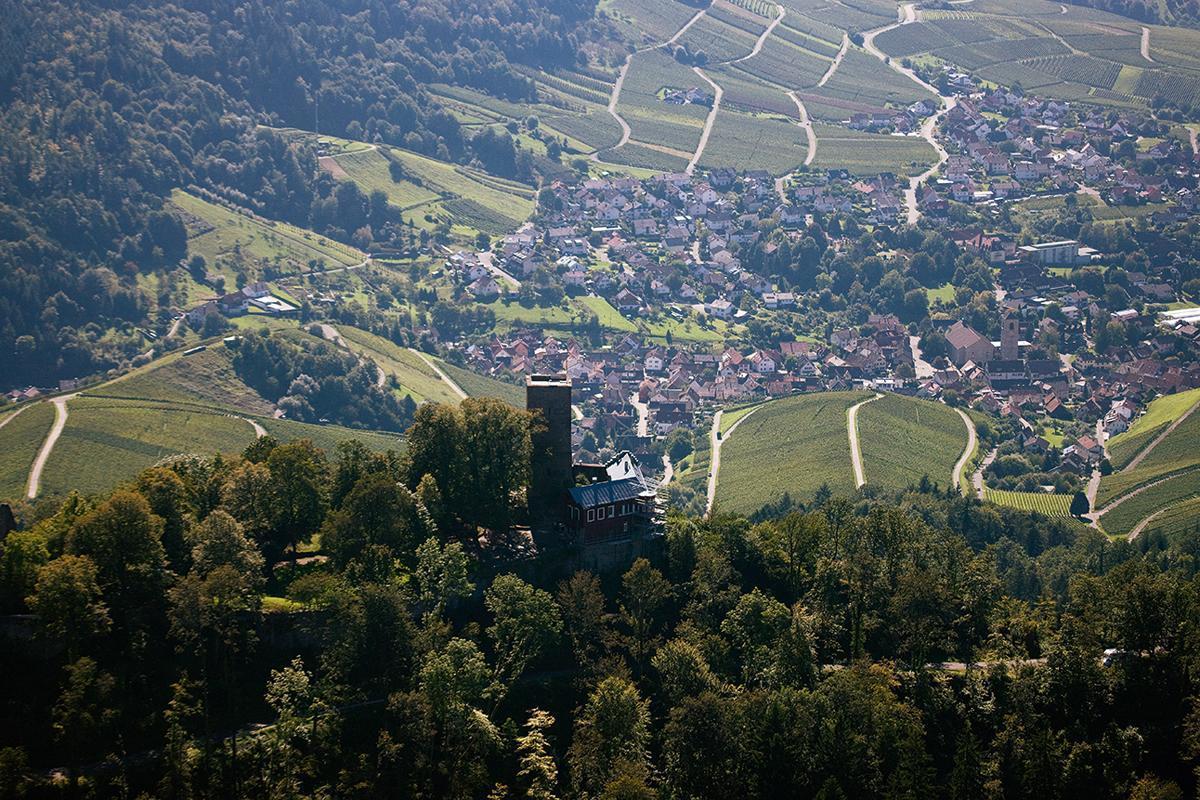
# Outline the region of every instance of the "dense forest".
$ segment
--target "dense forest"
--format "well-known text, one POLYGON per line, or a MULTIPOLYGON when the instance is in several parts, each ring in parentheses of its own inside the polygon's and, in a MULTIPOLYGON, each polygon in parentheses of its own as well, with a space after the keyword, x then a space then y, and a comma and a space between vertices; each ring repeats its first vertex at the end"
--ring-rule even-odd
POLYGON ((487 131, 467 138, 455 118, 422 90, 430 81, 469 86, 518 101, 535 91, 510 63, 572 63, 577 53, 576 29, 590 23, 594 3, 565 0, 513 3, 354 0, 277 2, 184 0, 178 3, 9 0, 0 37, 0 348, 7 361, 3 384, 93 373, 137 352, 141 339, 107 335, 115 329, 131 335, 127 325, 160 322, 170 302, 146 290, 138 275, 176 269, 186 253, 186 230, 163 202, 174 187, 195 186, 263 215, 308 227, 346 242, 368 219, 377 226, 389 222, 358 191, 338 191, 309 148, 291 145, 262 125, 289 126, 386 142, 445 159, 519 168, 528 177, 528 164, 495 155, 513 152, 508 135, 487 131))
POLYGON ((581 571, 570 547, 513 559, 502 534, 522 519, 529 453, 529 418, 496 400, 465 400, 460 408, 425 404, 417 411, 406 454, 374 454, 351 442, 326 455, 310 443, 261 439, 237 457, 179 458, 148 470, 110 494, 16 508, 20 524, 0 545, 0 601, 7 616, 0 663, 10 679, 0 687, 0 797, 112 796, 169 798, 314 797, 510 798, 1174 798, 1194 795, 1200 760, 1200 567, 1197 535, 1112 542, 1088 528, 918 487, 894 496, 849 500, 822 495, 811 507, 756 522, 718 512, 706 520, 672 516, 662 537, 611 570, 581 571))

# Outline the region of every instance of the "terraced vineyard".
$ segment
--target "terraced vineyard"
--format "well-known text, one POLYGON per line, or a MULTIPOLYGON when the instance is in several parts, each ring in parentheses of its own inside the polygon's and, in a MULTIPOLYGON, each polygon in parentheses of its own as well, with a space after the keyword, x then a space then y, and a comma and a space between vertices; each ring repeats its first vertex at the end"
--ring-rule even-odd
POLYGON ((1070 505, 1072 497, 1068 495, 1058 494, 1008 491, 985 488, 985 499, 998 505, 1026 511, 1036 512, 1050 517, 1070 517, 1070 505))
POLYGON ((1155 516, 1148 522, 1141 535, 1160 534, 1171 536, 1183 534, 1195 534, 1200 532, 1200 498, 1193 498, 1167 508, 1155 516))
POLYGON ((846 426, 846 411, 852 405, 872 395, 864 392, 837 392, 797 396, 769 402, 744 421, 722 446, 720 471, 715 502, 724 510, 742 513, 752 513, 768 503, 776 502, 786 493, 797 502, 808 502, 822 485, 828 485, 833 492, 845 496, 855 493, 846 426))
POLYGON ((1121 470, 1144 448, 1193 405, 1200 401, 1200 389, 1192 390, 1158 398, 1151 402, 1142 415, 1135 419, 1132 425, 1126 431, 1111 438, 1107 443, 1107 449, 1114 467, 1121 470))
POLYGON ((1102 508, 1116 498, 1136 488, 1184 470, 1200 467, 1200 447, 1196 447, 1200 439, 1200 413, 1193 413, 1153 448, 1134 469, 1125 469, 1104 477, 1100 483, 1096 501, 1097 507, 1102 508))
POLYGON ((1129 535, 1139 523, 1156 512, 1171 508, 1182 502, 1200 496, 1200 470, 1196 470, 1163 481, 1125 500, 1101 517, 1101 524, 1106 532, 1113 535, 1129 535))
POLYGON ((0 501, 15 500, 23 496, 30 469, 41 445, 50 429, 55 417, 54 407, 50 403, 40 402, 26 407, 18 413, 10 412, 0 417, 0 462, 0 501))
POLYGON ((942 487, 950 486, 954 467, 968 442, 966 427, 956 412, 944 404, 889 394, 861 407, 856 417, 865 478, 868 485, 891 488, 904 488, 918 483, 925 476, 942 487))
POLYGON ((987 80, 1009 86, 1017 84, 1047 96, 1114 106, 1145 106, 1158 97, 1184 105, 1195 105, 1200 96, 1200 30, 1150 26, 1150 61, 1141 53, 1141 25, 1130 18, 1076 5, 1064 6, 1045 0, 973 0, 953 10, 926 10, 919 22, 894 29, 878 37, 878 47, 898 58, 932 55, 972 71, 987 80))

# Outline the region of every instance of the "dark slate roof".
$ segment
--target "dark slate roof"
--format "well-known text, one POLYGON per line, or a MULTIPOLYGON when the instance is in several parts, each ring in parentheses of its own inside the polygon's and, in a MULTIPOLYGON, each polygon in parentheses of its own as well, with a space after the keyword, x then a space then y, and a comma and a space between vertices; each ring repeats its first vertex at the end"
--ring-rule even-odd
POLYGON ((591 508, 639 498, 647 489, 636 477, 618 480, 601 482, 573 488, 569 490, 572 502, 583 508, 591 508))

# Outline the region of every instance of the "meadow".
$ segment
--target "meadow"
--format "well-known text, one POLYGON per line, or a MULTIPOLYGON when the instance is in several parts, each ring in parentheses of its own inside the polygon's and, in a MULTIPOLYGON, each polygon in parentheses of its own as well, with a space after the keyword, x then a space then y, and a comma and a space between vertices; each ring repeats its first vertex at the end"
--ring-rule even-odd
POLYGON ((172 193, 171 204, 182 213, 189 235, 188 254, 204 256, 210 272, 225 275, 228 286, 233 287, 236 270, 244 270, 254 279, 261 278, 268 267, 276 274, 292 274, 360 263, 366 259, 365 253, 307 230, 233 210, 178 189, 172 193))
POLYGON ((525 408, 525 390, 523 386, 489 377, 431 356, 431 357, 448 376, 471 397, 492 397, 500 399, 519 409, 525 408))
POLYGON ((768 503, 778 502, 786 492, 795 502, 809 502, 822 485, 843 496, 853 495, 855 490, 846 425, 846 411, 852 405, 872 395, 864 392, 837 392, 795 396, 767 403, 744 421, 722 446, 716 501, 723 510, 741 513, 752 513, 768 503))
POLYGON ((109 382, 83 392, 84 397, 149 400, 175 404, 235 410, 248 414, 269 416, 273 408, 272 404, 243 382, 233 369, 230 351, 219 343, 209 343, 207 350, 189 355, 176 352, 109 382))
POLYGON ((402 388, 401 392, 412 397, 415 402, 435 402, 457 404, 459 397, 450 386, 417 354, 378 335, 350 326, 338 326, 337 330, 350 349, 375 362, 385 374, 395 376, 402 388))
POLYGON ((865 480, 869 486, 904 488, 919 483, 924 476, 941 487, 950 486, 953 469, 968 442, 966 426, 954 410, 943 404, 888 393, 882 398, 862 406, 856 415, 865 480))

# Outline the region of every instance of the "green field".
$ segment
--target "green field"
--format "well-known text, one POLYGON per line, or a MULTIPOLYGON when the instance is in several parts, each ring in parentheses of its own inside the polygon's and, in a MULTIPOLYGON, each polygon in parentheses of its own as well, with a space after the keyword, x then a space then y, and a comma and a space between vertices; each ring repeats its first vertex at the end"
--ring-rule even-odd
POLYGON ((534 212, 534 191, 531 187, 489 174, 481 170, 445 162, 397 148, 380 148, 369 150, 360 150, 323 161, 323 165, 335 178, 354 181, 366 194, 378 190, 383 191, 392 205, 400 209, 406 219, 411 219, 418 227, 429 228, 439 220, 447 220, 460 234, 469 235, 481 231, 496 235, 511 232, 534 212), (398 164, 403 176, 400 180, 393 180, 391 163, 398 164))
POLYGON ((239 453, 256 438, 252 426, 242 419, 218 413, 131 400, 114 400, 95 398, 77 398, 67 403, 69 414, 66 425, 44 468, 41 491, 50 494, 65 493, 73 489, 86 493, 105 491, 168 456, 184 453, 211 455, 217 452, 239 453))
POLYGON ((1142 534, 1161 533, 1168 535, 1193 534, 1200 530, 1200 498, 1193 498, 1172 506, 1155 516, 1147 525, 1142 534))
POLYGON ((1168 479, 1129 498, 1101 517, 1101 524, 1107 533, 1115 535, 1127 535, 1144 519, 1158 511, 1171 508, 1182 502, 1200 496, 1200 469, 1168 479))
POLYGON ((955 411, 944 404, 889 394, 861 407, 856 415, 864 475, 868 485, 892 488, 902 488, 917 484, 924 475, 943 488, 951 484, 953 468, 968 443, 966 427, 955 411))
POLYGON ((171 204, 182 213, 189 234, 188 249, 190 254, 204 256, 210 271, 226 276, 227 287, 233 289, 235 271, 246 270, 255 279, 262 277, 264 268, 269 267, 278 273, 289 274, 361 263, 367 257, 363 252, 301 228, 228 209, 177 189, 171 195, 171 204))
POLYGON ((517 408, 525 408, 525 390, 522 386, 488 377, 430 356, 448 376, 452 379, 471 397, 493 397, 501 399, 517 408))
POLYGON ((233 369, 230 351, 218 342, 201 352, 186 356, 179 352, 170 354, 113 381, 83 392, 84 397, 97 397, 148 400, 235 410, 248 414, 270 416, 274 406, 244 383, 233 369))
POLYGON ((1114 499, 1139 486, 1158 480, 1174 473, 1200 466, 1200 413, 1193 413, 1154 448, 1134 470, 1123 470, 1102 478, 1097 495, 1097 506, 1101 508, 1114 499))
POLYGON ((723 411, 719 427, 719 432, 723 436, 740 420, 761 406, 763 404, 757 403, 751 404, 729 409, 723 411))
POLYGON ((268 434, 284 442, 299 439, 308 439, 332 458, 337 444, 343 441, 353 439, 361 442, 373 451, 380 452, 391 450, 402 452, 405 447, 404 438, 396 434, 377 431, 369 431, 349 428, 337 425, 318 425, 282 419, 262 419, 257 421, 267 430, 268 434))
POLYGON ((814 129, 818 139, 817 153, 812 166, 821 169, 843 168, 854 174, 875 174, 886 171, 894 172, 899 175, 912 175, 921 173, 936 161, 936 153, 926 141, 918 137, 866 133, 835 125, 815 124, 814 129))
POLYGON ((39 402, 26 407, 13 418, 13 411, 0 416, 0 422, 9 419, 0 430, 0 500, 14 500, 23 496, 31 466, 54 421, 55 413, 53 405, 48 402, 39 402))
POLYGON ((396 376, 405 392, 417 402, 434 402, 456 404, 459 398, 450 386, 417 354, 384 338, 363 330, 349 326, 340 326, 336 329, 352 349, 375 362, 385 374, 396 376))
POLYGON ((985 488, 985 499, 998 505, 1026 511, 1036 512, 1053 517, 1070 517, 1070 505, 1072 497, 1069 495, 1044 493, 1007 491, 985 488))
POLYGON ((1143 414, 1134 420, 1129 429, 1107 441, 1107 448, 1114 468, 1121 469, 1141 450, 1158 436, 1173 422, 1200 400, 1200 388, 1158 398, 1150 403, 1143 414))
POLYGON ((746 419, 722 446, 716 500, 722 510, 750 514, 767 504, 778 501, 785 492, 796 502, 808 502, 823 484, 839 495, 853 495, 855 490, 846 425, 846 411, 852 405, 871 396, 864 392, 837 392, 795 396, 770 402, 746 419))

